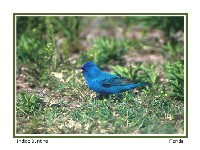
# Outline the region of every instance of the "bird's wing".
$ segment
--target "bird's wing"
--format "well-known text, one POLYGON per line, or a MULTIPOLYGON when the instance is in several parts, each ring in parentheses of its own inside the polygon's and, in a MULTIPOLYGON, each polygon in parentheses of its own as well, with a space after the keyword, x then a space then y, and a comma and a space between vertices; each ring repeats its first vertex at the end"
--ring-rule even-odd
POLYGON ((111 75, 113 76, 109 76, 109 78, 106 78, 106 77, 100 81, 100 84, 105 87, 118 86, 125 86, 130 84, 134 84, 134 82, 132 82, 126 79, 118 77, 119 76, 115 76, 111 75))

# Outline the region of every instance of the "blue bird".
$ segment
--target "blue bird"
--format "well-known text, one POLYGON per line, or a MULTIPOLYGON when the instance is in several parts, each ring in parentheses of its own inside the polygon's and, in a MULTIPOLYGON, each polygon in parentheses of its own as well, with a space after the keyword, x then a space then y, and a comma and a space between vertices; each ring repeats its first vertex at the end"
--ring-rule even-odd
POLYGON ((88 87, 95 92, 101 94, 116 94, 135 88, 141 86, 146 86, 149 84, 145 84, 135 83, 123 78, 108 73, 100 70, 97 66, 97 65, 90 61, 86 63, 81 67, 84 78, 85 77, 88 87))

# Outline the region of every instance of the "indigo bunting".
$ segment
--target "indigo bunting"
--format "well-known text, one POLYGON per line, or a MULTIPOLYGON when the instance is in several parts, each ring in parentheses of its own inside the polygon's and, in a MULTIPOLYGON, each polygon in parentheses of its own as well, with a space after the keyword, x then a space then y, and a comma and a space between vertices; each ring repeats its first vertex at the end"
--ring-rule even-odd
POLYGON ((116 94, 135 88, 141 86, 147 86, 147 84, 145 84, 135 83, 123 78, 108 73, 100 70, 97 66, 97 65, 90 61, 86 63, 81 67, 84 78, 85 77, 87 84, 91 90, 92 90, 97 93, 102 94, 116 94))

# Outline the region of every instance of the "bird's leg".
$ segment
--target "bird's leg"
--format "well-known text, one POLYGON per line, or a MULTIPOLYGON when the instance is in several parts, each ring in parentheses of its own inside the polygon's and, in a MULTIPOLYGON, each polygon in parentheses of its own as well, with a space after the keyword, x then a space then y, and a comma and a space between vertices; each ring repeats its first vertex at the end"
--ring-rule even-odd
POLYGON ((99 94, 98 93, 97 98, 100 100, 102 100, 106 98, 109 98, 109 95, 99 94))
POLYGON ((119 93, 115 93, 114 96, 115 94, 114 100, 115 102, 120 101, 122 95, 119 93))

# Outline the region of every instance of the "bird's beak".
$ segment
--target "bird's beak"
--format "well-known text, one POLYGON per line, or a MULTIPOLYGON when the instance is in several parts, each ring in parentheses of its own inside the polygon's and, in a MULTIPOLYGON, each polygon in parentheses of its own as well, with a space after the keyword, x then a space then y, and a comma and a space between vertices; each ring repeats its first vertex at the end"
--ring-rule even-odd
POLYGON ((81 71, 81 74, 83 72, 83 68, 81 66, 79 70, 81 71))

